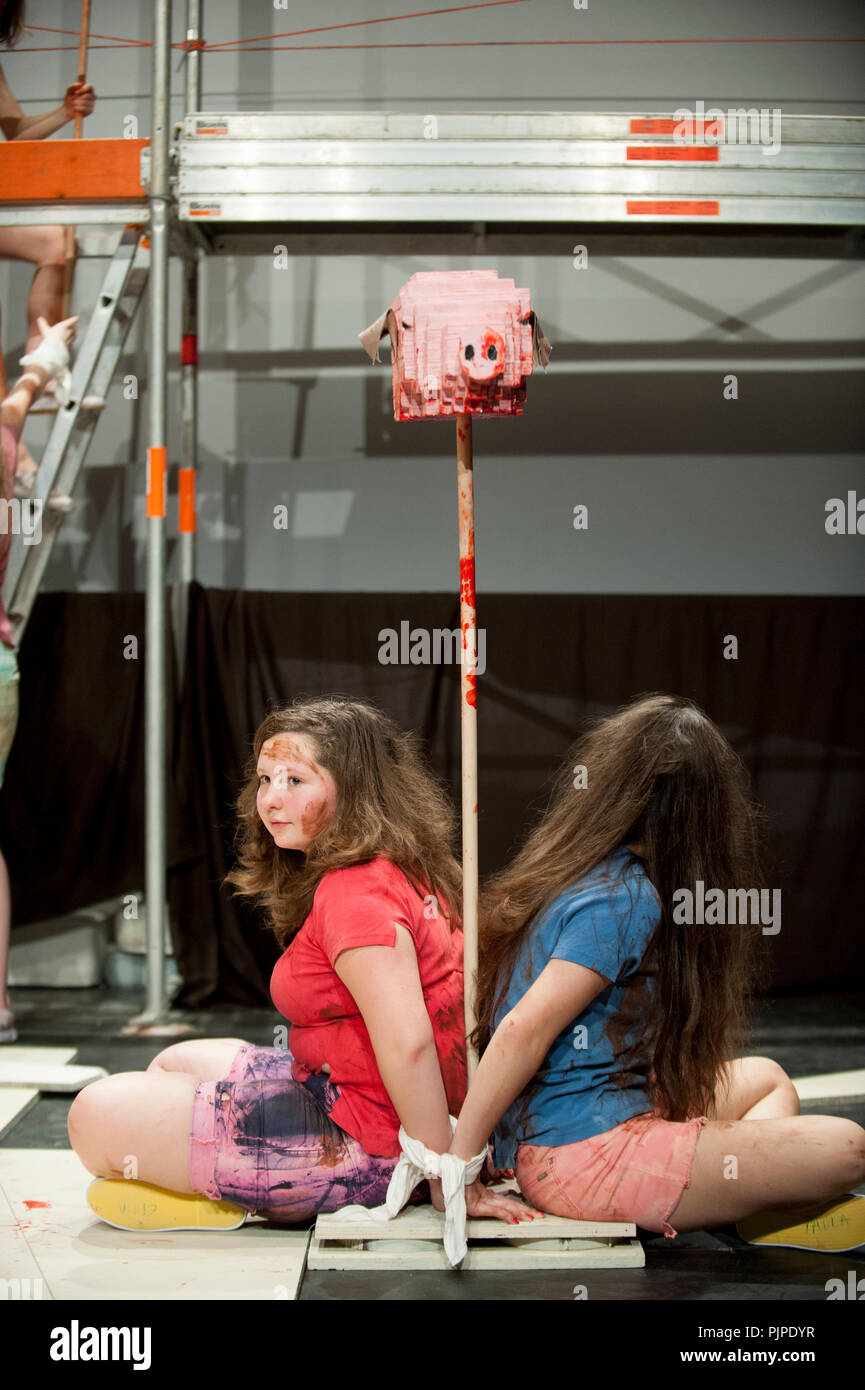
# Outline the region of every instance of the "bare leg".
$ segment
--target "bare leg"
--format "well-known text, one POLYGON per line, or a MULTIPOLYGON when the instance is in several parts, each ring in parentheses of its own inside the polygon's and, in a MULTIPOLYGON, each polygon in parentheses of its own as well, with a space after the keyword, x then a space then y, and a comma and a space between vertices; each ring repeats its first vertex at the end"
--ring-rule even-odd
POLYGON ((167 1047, 152 1060, 147 1069, 148 1074, 183 1073, 193 1075, 199 1080, 215 1081, 227 1078, 233 1061, 240 1047, 244 1045, 244 1040, 228 1038, 184 1041, 167 1047))
POLYGON ((225 1079, 243 1039, 207 1039, 177 1043, 160 1052, 144 1073, 120 1073, 90 1084, 79 1093, 69 1111, 68 1124, 69 1140, 85 1167, 97 1177, 133 1178, 178 1192, 193 1192, 189 1179, 189 1153, 194 1091, 199 1081, 225 1079))
POLYGON ((761 1057, 748 1057, 727 1064, 722 1071, 712 1104, 705 1112, 710 1119, 721 1121, 780 1118, 799 1114, 799 1097, 790 1079, 780 1066, 770 1059, 761 1057))
POLYGON ((119 1073, 87 1085, 74 1099, 67 1119, 70 1143, 87 1169, 97 1177, 132 1178, 183 1193, 190 1193, 189 1156, 193 1101, 197 1078, 187 1074, 132 1073, 119 1073))
POLYGON ((27 330, 26 351, 31 350, 41 340, 36 321, 41 315, 51 324, 58 322, 62 315, 65 254, 65 234, 63 226, 36 226, 32 227, 0 227, 0 257, 28 261, 36 266, 27 304, 27 330))
POLYGON ((793 1116, 784 1118, 710 1122, 699 1133, 689 1184, 669 1220, 677 1230, 686 1231, 733 1223, 768 1208, 809 1201, 817 1203, 840 1196, 865 1181, 865 1130, 850 1120, 826 1116, 793 1116))

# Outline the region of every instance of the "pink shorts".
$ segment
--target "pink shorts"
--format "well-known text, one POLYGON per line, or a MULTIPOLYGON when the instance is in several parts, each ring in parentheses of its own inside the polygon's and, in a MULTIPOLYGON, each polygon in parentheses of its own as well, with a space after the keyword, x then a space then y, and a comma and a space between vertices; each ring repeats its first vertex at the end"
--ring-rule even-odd
POLYGON ((677 1233, 668 1220, 690 1182, 691 1167, 700 1130, 709 1120, 703 1115, 684 1122, 666 1121, 651 1111, 634 1116, 607 1132, 567 1145, 551 1147, 520 1145, 517 1151, 515 1172, 519 1188, 530 1203, 547 1213, 578 1220, 632 1222, 646 1230, 660 1232, 672 1239, 677 1233))

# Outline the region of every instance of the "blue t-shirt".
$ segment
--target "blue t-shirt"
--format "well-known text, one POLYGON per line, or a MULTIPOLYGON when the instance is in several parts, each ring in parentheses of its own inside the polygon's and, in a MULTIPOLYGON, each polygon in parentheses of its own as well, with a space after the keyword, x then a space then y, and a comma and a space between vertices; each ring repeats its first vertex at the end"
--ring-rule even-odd
POLYGON ((660 919, 660 902, 640 860, 622 845, 566 890, 544 910, 528 933, 513 968, 505 996, 492 1017, 493 1031, 553 959, 567 960, 597 971, 611 981, 555 1039, 538 1071, 499 1122, 494 1135, 494 1159, 499 1167, 514 1167, 517 1145, 559 1146, 604 1133, 633 1116, 653 1109, 648 1090, 652 1061, 642 1043, 654 967, 649 941, 660 919))

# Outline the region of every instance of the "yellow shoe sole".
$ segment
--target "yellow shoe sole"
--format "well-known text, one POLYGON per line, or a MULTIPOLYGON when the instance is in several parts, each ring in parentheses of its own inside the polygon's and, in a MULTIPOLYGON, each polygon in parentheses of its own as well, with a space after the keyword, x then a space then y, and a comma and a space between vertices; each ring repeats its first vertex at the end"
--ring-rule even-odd
POLYGON ((246 1209, 227 1201, 214 1201, 202 1195, 177 1193, 152 1184, 130 1179, 97 1179, 87 1188, 88 1205, 101 1220, 118 1229, 137 1231, 197 1230, 202 1229, 231 1230, 242 1225, 248 1214, 246 1209))
POLYGON ((763 1211, 737 1223, 737 1231, 741 1238, 749 1243, 825 1252, 839 1252, 853 1250, 865 1243, 865 1197, 847 1194, 830 1202, 802 1204, 763 1211))

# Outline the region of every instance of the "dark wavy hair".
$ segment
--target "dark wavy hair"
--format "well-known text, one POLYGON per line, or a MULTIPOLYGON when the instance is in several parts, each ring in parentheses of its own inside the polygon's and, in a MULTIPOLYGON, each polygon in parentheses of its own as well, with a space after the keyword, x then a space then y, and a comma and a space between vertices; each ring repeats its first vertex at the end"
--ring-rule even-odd
POLYGON ((308 917, 316 888, 327 872, 384 857, 400 868, 423 896, 433 893, 453 929, 460 921, 461 869, 452 851, 455 817, 449 798, 423 763, 418 736, 401 729, 395 721, 373 704, 338 695, 326 698, 302 697, 270 712, 255 731, 252 752, 244 773, 248 779, 236 800, 237 824, 235 836, 236 867, 224 878, 239 894, 255 898, 265 910, 279 945, 285 946, 308 917), (339 792, 333 817, 304 852, 277 847, 257 811, 258 759, 263 746, 272 736, 291 733, 307 735, 314 741, 316 762, 332 774, 339 792))
POLYGON ((653 1102, 673 1121, 705 1113, 718 1083, 718 1069, 744 1044, 748 1024, 746 998, 763 974, 760 926, 732 923, 723 927, 675 924, 673 893, 697 882, 723 890, 764 886, 759 845, 766 817, 750 794, 745 765, 715 725, 692 700, 653 691, 638 697, 609 717, 595 719, 569 752, 557 776, 545 814, 513 861, 486 884, 480 902, 476 1045, 483 1050, 490 1038, 492 1018, 502 1003, 522 944, 545 907, 622 844, 640 844, 644 869, 660 900, 660 919, 643 957, 656 969, 644 1043, 657 1077, 653 1102), (587 767, 588 786, 575 791, 573 776, 576 765, 587 767))
POLYGON ((0 0, 0 46, 11 48, 17 43, 25 26, 24 0, 0 0))

